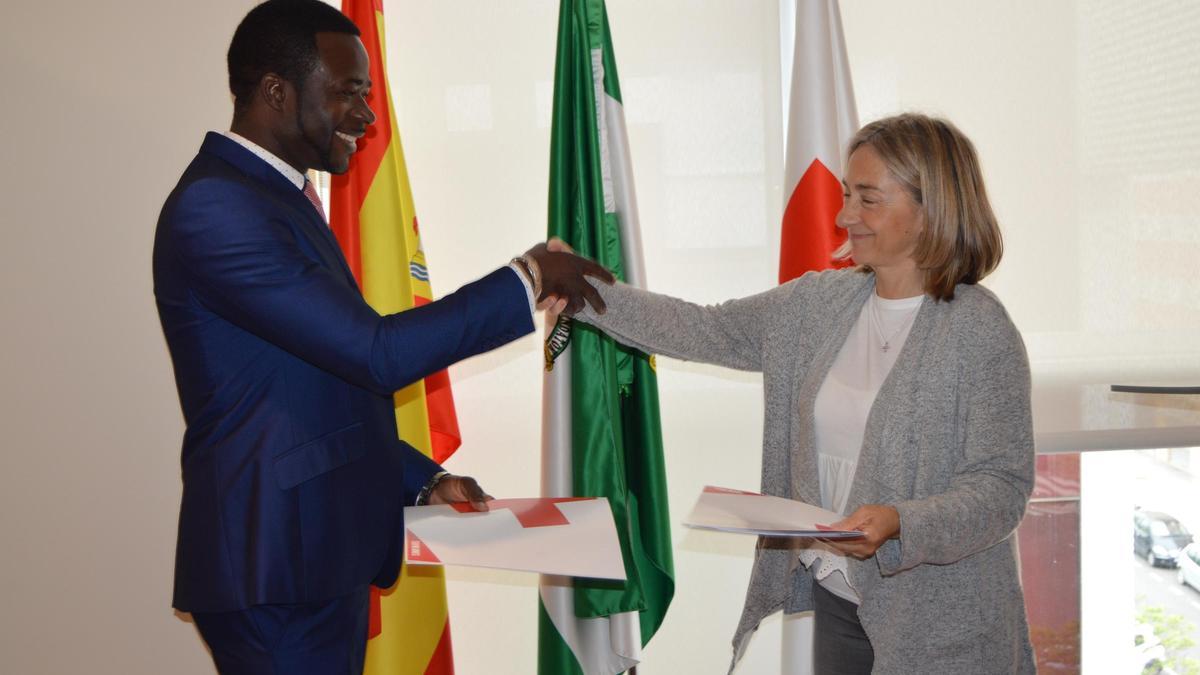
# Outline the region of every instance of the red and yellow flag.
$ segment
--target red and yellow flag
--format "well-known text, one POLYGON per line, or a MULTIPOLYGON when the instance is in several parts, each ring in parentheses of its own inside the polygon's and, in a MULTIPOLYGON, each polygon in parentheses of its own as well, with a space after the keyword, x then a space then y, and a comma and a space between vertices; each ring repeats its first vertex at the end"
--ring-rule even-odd
MULTIPOLYGON (((367 101, 377 117, 352 157, 348 173, 332 178, 330 197, 330 223, 367 302, 381 314, 393 313, 431 302, 432 293, 419 235, 417 220, 385 70, 383 0, 343 0, 342 11, 358 25, 370 62, 371 92, 367 101)), ((444 579, 440 567, 405 567, 396 585, 383 591, 372 589, 371 628, 364 673, 368 675, 438 675, 454 673, 444 579)), ((443 370, 394 394, 397 429, 400 438, 441 463, 461 444, 448 376, 443 370)))

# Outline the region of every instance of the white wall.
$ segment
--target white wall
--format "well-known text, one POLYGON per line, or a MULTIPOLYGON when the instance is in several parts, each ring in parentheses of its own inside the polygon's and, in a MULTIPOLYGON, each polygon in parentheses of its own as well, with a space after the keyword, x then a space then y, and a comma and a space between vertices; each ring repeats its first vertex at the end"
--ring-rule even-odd
MULTIPOLYGON (((169 607, 182 424, 151 296, 149 254, 158 207, 207 130, 228 124, 223 55, 235 23, 252 3, 228 0, 197 3, 132 0, 122 3, 4 3, 0 8, 0 71, 5 90, 1 213, 9 243, 3 251, 0 416, 5 439, 0 458, 0 671, 18 673, 210 673, 212 668, 197 636, 169 607)), ((861 118, 917 108, 953 118, 978 144, 1009 251, 992 283, 1025 333, 1037 370, 1045 380, 1100 381, 1113 375, 1198 374, 1199 276, 1194 274, 1200 143, 1188 120, 1198 119, 1194 37, 1200 10, 1186 4, 1124 6, 1090 2, 916 3, 853 0, 842 9, 861 118)), ((772 285, 781 196, 776 2, 770 0, 727 2, 610 0, 609 7, 631 135, 653 289, 714 302, 772 285)), ((435 288, 444 292, 507 260, 544 234, 550 89, 557 4, 551 0, 459 3, 388 1, 390 74, 435 288)), ((756 486, 762 406, 757 377, 662 359, 660 378, 673 519, 678 522, 704 483, 756 486)), ((477 475, 497 495, 533 495, 538 486, 539 343, 531 337, 452 369, 465 443, 449 468, 477 475)), ((721 672, 750 563, 751 541, 675 529, 677 597, 665 625, 647 651, 643 673, 721 672)), ((535 657, 536 581, 523 575, 451 570, 451 610, 459 674, 532 671, 535 657)), ((756 636, 742 673, 777 671, 777 619, 756 636)))
POLYGON ((151 294, 150 249, 159 206, 201 139, 201 130, 228 124, 229 102, 223 91, 223 49, 247 3, 140 2, 4 3, 0 4, 0 69, 4 92, 0 211, 7 240, 3 249, 0 348, 3 444, 0 468, 0 670, 9 673, 211 673, 193 630, 174 617, 169 605, 175 522, 180 492, 178 454, 182 422, 151 294))

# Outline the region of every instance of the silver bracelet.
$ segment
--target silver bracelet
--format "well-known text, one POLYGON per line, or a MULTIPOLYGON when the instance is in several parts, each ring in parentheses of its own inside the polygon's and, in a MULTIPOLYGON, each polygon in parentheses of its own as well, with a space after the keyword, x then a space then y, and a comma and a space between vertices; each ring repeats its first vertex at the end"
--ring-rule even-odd
POLYGON ((528 263, 523 256, 518 256, 510 259, 510 265, 514 266, 532 289, 533 285, 533 275, 528 263))
POLYGON ((419 492, 415 501, 415 506, 421 506, 428 505, 428 501, 437 485, 446 478, 451 476, 450 472, 440 471, 433 476, 419 492))
POLYGON ((533 292, 535 299, 540 299, 542 294, 542 279, 540 267, 534 258, 528 255, 524 255, 520 257, 524 262, 528 269, 532 277, 533 287, 533 292))

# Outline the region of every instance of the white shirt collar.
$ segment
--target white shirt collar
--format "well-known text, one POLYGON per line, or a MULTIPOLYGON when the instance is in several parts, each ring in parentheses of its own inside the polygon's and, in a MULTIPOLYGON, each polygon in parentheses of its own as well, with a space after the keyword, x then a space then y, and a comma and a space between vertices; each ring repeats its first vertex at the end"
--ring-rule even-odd
POLYGON ((278 171, 299 189, 303 190, 306 178, 304 174, 298 171, 272 153, 246 138, 232 131, 226 131, 221 134, 240 145, 270 165, 278 171))

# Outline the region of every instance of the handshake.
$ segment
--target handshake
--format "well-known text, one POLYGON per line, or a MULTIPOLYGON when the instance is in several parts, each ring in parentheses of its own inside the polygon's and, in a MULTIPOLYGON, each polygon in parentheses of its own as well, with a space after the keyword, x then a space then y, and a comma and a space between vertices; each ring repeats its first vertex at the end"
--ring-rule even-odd
POLYGON ((598 314, 603 314, 606 308, 603 299, 586 277, 592 277, 611 285, 615 280, 610 272, 595 262, 579 256, 564 242, 553 237, 549 242, 536 245, 513 262, 530 283, 536 301, 537 309, 546 311, 552 315, 563 314, 571 316, 583 309, 585 302, 598 314))

